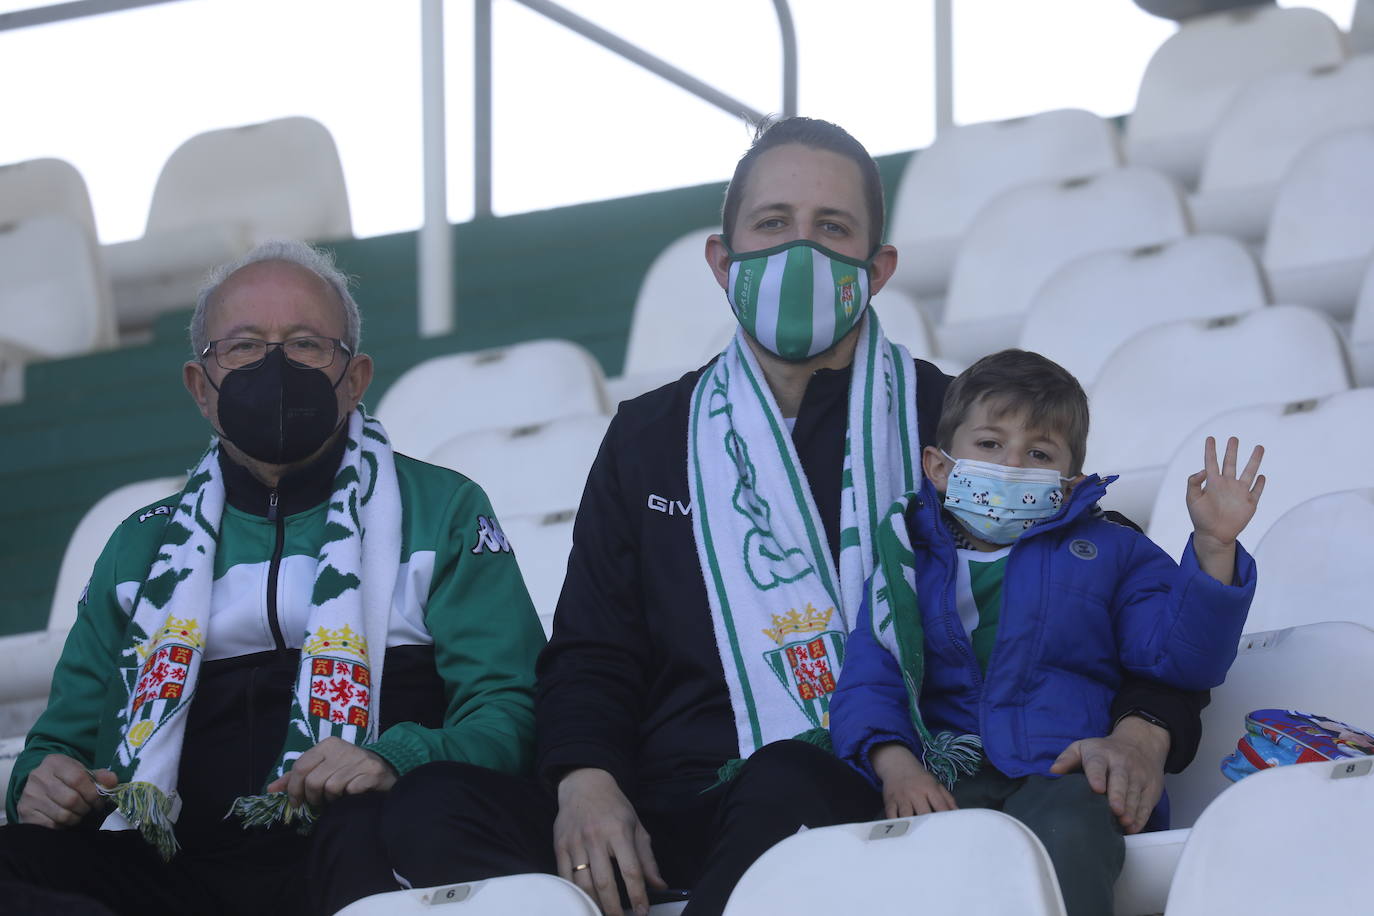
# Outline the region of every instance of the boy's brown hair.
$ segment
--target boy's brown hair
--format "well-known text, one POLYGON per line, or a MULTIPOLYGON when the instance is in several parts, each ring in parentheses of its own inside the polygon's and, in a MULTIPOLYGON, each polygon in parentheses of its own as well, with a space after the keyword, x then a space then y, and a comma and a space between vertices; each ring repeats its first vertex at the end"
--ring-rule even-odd
POLYGON ((1008 349, 981 358, 956 378, 947 389, 936 436, 939 447, 947 451, 951 448, 954 433, 965 421, 974 405, 987 400, 996 418, 1013 411, 1025 411, 1031 428, 1056 431, 1065 437, 1071 455, 1070 476, 1081 474, 1085 457, 1089 420, 1089 410, 1087 396, 1076 378, 1062 367, 1037 353, 1016 349, 1008 349))

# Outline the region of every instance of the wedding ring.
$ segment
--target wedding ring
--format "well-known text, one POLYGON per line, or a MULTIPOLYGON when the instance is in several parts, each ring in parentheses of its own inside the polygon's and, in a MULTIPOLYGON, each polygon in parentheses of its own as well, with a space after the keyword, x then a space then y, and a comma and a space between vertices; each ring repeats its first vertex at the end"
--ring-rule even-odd
POLYGON ((575 866, 574 865, 573 872, 577 872, 590 868, 589 863, 586 863, 575 866))

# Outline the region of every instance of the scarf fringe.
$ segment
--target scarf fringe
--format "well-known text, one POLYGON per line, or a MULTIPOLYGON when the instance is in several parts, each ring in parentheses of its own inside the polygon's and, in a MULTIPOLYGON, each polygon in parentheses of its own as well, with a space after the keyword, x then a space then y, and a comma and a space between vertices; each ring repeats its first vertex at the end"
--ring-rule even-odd
POLYGON ((949 731, 943 731, 931 736, 923 744, 922 763, 929 772, 948 788, 952 790, 956 781, 962 776, 975 774, 982 764, 983 756, 981 737, 970 734, 958 735, 949 731))
POLYGON ((179 844, 175 837, 172 815, 173 804, 171 799, 153 783, 140 781, 122 783, 112 788, 106 788, 97 784, 97 791, 103 796, 113 801, 119 812, 129 824, 138 830, 145 840, 157 850, 165 862, 171 860, 179 850, 179 844))
POLYGON ((285 791, 252 796, 245 796, 235 799, 226 817, 237 816, 244 828, 257 827, 271 827, 279 824, 287 826, 296 825, 299 833, 304 834, 310 831, 318 816, 308 803, 292 807, 289 796, 285 791))

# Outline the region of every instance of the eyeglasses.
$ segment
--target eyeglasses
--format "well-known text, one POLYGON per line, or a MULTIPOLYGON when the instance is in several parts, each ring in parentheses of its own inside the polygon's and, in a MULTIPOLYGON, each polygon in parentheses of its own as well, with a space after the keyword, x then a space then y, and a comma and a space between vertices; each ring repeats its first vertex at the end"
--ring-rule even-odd
POLYGON ((271 342, 253 338, 227 338, 211 341, 199 356, 203 360, 213 354, 218 365, 226 370, 253 369, 262 365, 271 347, 280 347, 289 363, 298 368, 324 369, 332 365, 337 350, 342 350, 349 359, 354 354, 340 339, 315 336, 302 336, 278 342, 271 342))

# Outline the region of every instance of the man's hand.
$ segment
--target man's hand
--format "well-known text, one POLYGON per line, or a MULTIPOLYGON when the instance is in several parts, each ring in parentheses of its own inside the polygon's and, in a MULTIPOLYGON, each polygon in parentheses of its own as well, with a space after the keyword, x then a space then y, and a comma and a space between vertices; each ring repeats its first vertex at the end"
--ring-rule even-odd
POLYGON ((1060 775, 1082 770, 1094 792, 1106 793, 1111 808, 1126 834, 1135 834, 1142 830, 1163 792, 1164 765, 1170 745, 1169 732, 1136 716, 1127 716, 1120 721, 1109 737, 1077 740, 1062 752, 1051 767, 1051 772, 1060 775))
POLYGON ((117 777, 109 769, 95 770, 94 775, 80 762, 66 755, 54 753, 45 757, 29 775, 17 806, 19 822, 57 829, 75 826, 93 809, 102 808, 106 803, 97 790, 97 782, 106 789, 117 785, 117 777))
POLYGON ((885 816, 892 818, 926 814, 936 811, 950 811, 958 808, 951 793, 927 770, 907 747, 898 742, 879 744, 870 754, 870 760, 882 784, 885 816))
POLYGON ((293 808, 307 802, 316 809, 343 796, 389 790, 399 778, 392 767, 382 756, 336 737, 329 737, 302 754, 287 773, 267 786, 268 793, 287 791, 293 808))
POLYGON ((1215 438, 1207 437, 1204 449, 1204 469, 1190 476, 1187 481, 1186 502, 1194 527, 1194 548, 1202 570, 1227 586, 1234 580, 1236 538, 1253 517, 1265 485, 1265 477, 1257 474, 1263 455, 1263 446, 1256 446, 1241 474, 1237 476, 1238 438, 1230 437, 1222 464, 1218 469, 1215 438))
POLYGON ((575 883, 599 904, 605 916, 624 916, 612 863, 618 868, 628 893, 629 900, 637 916, 647 916, 649 905, 645 884, 661 889, 667 886, 661 877, 652 851, 650 837, 612 776, 603 769, 584 768, 570 771, 558 784, 558 811, 553 830, 554 846, 559 876, 575 883))

